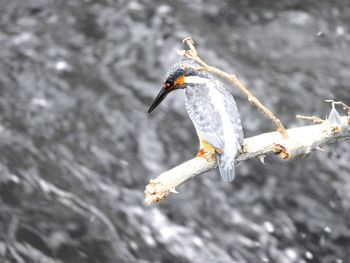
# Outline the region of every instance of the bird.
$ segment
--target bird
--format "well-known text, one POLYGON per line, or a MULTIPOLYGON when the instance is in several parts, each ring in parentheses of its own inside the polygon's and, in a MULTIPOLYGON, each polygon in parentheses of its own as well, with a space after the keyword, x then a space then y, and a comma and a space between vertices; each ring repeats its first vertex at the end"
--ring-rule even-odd
POLYGON ((163 86, 151 105, 148 111, 149 114, 174 90, 185 89, 185 104, 187 112, 195 127, 199 140, 199 150, 196 156, 205 157, 207 153, 215 153, 220 174, 223 180, 227 182, 233 181, 235 174, 235 159, 239 152, 243 143, 244 136, 240 117, 236 103, 231 93, 227 90, 222 82, 202 70, 199 70, 198 63, 190 59, 182 59, 176 63, 166 72, 163 86))

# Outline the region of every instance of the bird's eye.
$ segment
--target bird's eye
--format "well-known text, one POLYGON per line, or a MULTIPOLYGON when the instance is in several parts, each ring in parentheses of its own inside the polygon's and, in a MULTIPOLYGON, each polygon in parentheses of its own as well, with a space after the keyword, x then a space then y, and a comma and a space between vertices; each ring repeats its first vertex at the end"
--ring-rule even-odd
POLYGON ((173 81, 169 80, 168 82, 167 80, 166 86, 169 87, 173 86, 173 81))

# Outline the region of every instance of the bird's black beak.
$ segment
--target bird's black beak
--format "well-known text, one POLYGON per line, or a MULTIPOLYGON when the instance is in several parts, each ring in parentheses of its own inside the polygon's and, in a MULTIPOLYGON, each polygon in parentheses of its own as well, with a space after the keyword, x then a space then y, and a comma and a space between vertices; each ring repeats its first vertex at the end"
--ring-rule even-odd
POLYGON ((150 113, 165 99, 168 94, 169 94, 170 90, 163 87, 153 102, 151 106, 148 111, 148 113, 150 113))

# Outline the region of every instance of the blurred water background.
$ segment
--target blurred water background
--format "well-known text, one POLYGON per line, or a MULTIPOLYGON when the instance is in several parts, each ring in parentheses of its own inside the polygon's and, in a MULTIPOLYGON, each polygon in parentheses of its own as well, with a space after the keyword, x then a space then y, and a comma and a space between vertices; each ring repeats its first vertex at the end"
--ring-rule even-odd
MULTIPOLYGON (((331 108, 323 99, 337 99, 350 104, 350 3, 346 0, 275 1, 225 0, 162 1, 158 0, 107 1, 55 0, 0 0, 0 258, 0 262, 34 263, 161 262, 279 262, 283 263, 302 262, 343 263, 350 262, 350 191, 349 142, 343 142, 327 147, 325 152, 317 152, 306 158, 283 162, 268 156, 264 167, 257 159, 241 163, 237 168, 237 177, 233 183, 224 183, 216 171, 198 177, 179 188, 180 194, 172 195, 160 204, 145 207, 143 192, 145 184, 160 173, 194 156, 198 147, 195 131, 185 111, 182 91, 174 93, 151 115, 147 114, 148 107, 161 87, 165 70, 179 59, 174 50, 182 48, 181 40, 190 34, 197 43, 199 53, 208 63, 234 73, 289 127, 309 124, 295 119, 296 114, 326 116, 331 108)), ((246 137, 273 130, 271 123, 236 90, 232 89, 240 110, 246 137)))

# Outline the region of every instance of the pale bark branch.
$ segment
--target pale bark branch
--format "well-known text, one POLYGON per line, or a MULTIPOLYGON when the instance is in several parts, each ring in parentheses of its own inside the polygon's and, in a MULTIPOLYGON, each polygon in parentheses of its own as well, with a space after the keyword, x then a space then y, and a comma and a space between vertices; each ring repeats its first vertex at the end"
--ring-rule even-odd
POLYGON ((178 51, 179 55, 186 57, 195 61, 201 66, 201 70, 214 74, 227 80, 235 86, 247 97, 248 101, 254 105, 260 110, 272 121, 275 126, 277 130, 282 136, 284 138, 288 138, 288 134, 280 120, 266 107, 241 83, 235 75, 227 73, 215 67, 210 66, 206 63, 199 57, 197 52, 194 46, 194 43, 191 37, 188 37, 183 40, 189 48, 189 50, 178 51))
MULTIPOLYGON (((306 156, 311 152, 319 149, 326 144, 341 140, 350 139, 350 116, 344 116, 339 118, 339 122, 335 124, 325 120, 322 124, 305 126, 297 128, 288 129, 289 139, 282 138, 278 132, 273 132, 267 133, 244 139, 243 150, 236 159, 236 163, 258 157, 264 158, 266 154, 276 154, 283 159, 287 160, 297 156, 306 156)), ((207 159, 200 157, 196 157, 170 170, 163 173, 156 178, 150 181, 145 190, 145 203, 150 204, 161 201, 171 192, 176 192, 176 188, 188 180, 196 176, 215 168, 216 164, 215 156, 207 156, 207 159)))
POLYGON ((300 115, 296 115, 297 120, 298 119, 312 121, 313 123, 320 124, 324 122, 325 120, 322 119, 316 116, 310 116, 300 115))

